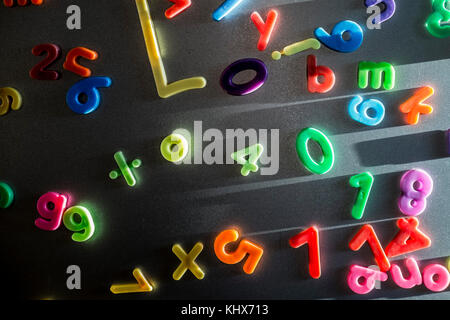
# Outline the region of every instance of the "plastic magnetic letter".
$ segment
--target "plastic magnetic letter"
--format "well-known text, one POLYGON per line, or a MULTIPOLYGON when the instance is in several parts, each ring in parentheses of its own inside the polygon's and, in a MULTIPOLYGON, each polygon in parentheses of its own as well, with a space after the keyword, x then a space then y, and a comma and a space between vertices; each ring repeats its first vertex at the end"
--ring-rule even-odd
POLYGON ((14 199, 14 193, 11 187, 7 184, 3 182, 0 182, 0 208, 5 209, 11 206, 12 203, 14 199))
POLYGON ((66 228, 71 231, 75 232, 72 236, 72 240, 78 242, 82 242, 86 241, 91 238, 95 231, 95 226, 91 214, 89 210, 82 206, 73 206, 65 211, 63 215, 63 222, 66 228), (80 221, 75 220, 75 216, 79 216, 80 221), (81 230, 83 232, 77 232, 81 230))
POLYGON ((449 272, 444 266, 437 264, 431 264, 424 268, 423 274, 423 278, 424 284, 429 290, 436 292, 440 292, 445 290, 449 286, 450 282, 450 277, 449 272), (437 281, 435 279, 437 275, 437 281))
POLYGON ((312 93, 325 93, 330 91, 334 86, 336 81, 334 72, 330 68, 326 66, 317 66, 317 58, 313 55, 308 55, 307 60, 307 83, 308 91, 312 93), (321 82, 320 77, 324 78, 321 82))
POLYGON ((414 217, 412 218, 402 218, 397 221, 397 225, 400 230, 391 242, 387 246, 385 251, 387 256, 390 258, 409 253, 417 251, 431 246, 431 242, 430 238, 418 229, 419 224, 419 220, 414 217))
POLYGON ((171 19, 178 15, 182 12, 189 8, 191 5, 191 0, 168 0, 173 3, 175 4, 173 5, 165 11, 165 15, 167 19, 171 19))
POLYGON ((190 270, 194 275, 199 280, 203 279, 205 275, 201 268, 196 264, 195 260, 202 251, 203 249, 203 244, 199 242, 195 244, 195 245, 189 253, 188 255, 179 244, 175 244, 172 248, 173 253, 181 260, 181 264, 178 267, 173 274, 173 280, 180 280, 183 276, 187 270, 190 270))
POLYGON ((290 239, 289 241, 290 247, 297 248, 305 244, 308 244, 309 252, 309 272, 311 277, 315 279, 320 278, 321 274, 320 252, 319 239, 319 232, 317 228, 313 226, 301 232, 290 239))
MULTIPOLYGON (((14 4, 14 0, 3 0, 4 5, 7 7, 12 7, 14 4)), ((25 6, 28 4, 28 0, 17 0, 18 5, 21 6, 25 6)), ((31 0, 31 3, 34 5, 41 5, 43 2, 43 0, 31 0)))
POLYGON ((363 100, 362 96, 355 96, 350 102, 348 106, 348 112, 351 118, 356 121, 368 126, 375 126, 381 123, 385 116, 385 108, 382 102, 378 100, 374 99, 363 100), (374 116, 368 114, 370 110, 374 111, 374 116))
POLYGON ((429 33, 433 36, 439 38, 445 38, 450 36, 450 23, 449 25, 450 17, 450 8, 448 4, 448 0, 432 0, 433 13, 429 16, 426 22, 425 26, 429 33))
POLYGON ((67 196, 54 192, 48 192, 39 198, 37 204, 37 211, 41 217, 37 218, 35 221, 35 225, 42 230, 53 231, 59 228, 63 214, 66 208, 67 202, 67 196))
POLYGON ((242 240, 237 247, 236 251, 230 253, 226 251, 226 246, 227 244, 238 240, 239 234, 237 230, 231 229, 221 232, 216 238, 214 244, 214 250, 216 255, 218 259, 224 263, 229 264, 236 264, 240 262, 245 258, 246 254, 249 255, 243 267, 244 272, 248 274, 252 274, 259 262, 263 254, 263 249, 259 246, 254 243, 247 240, 242 240))
POLYGON ((376 281, 385 281, 389 278, 386 273, 375 270, 369 268, 365 268, 357 265, 353 265, 350 267, 350 271, 347 278, 347 282, 350 289, 354 292, 361 295, 366 294, 372 291, 375 287, 376 281), (361 283, 359 278, 364 278, 365 280, 361 283))
POLYGON ((306 128, 301 131, 297 137, 296 142, 296 147, 297 153, 301 161, 306 168, 310 171, 316 174, 325 174, 331 170, 334 164, 334 152, 333 147, 330 141, 326 135, 322 132, 317 129, 313 128, 306 128), (318 162, 315 161, 310 154, 308 144, 309 140, 313 140, 318 143, 322 151, 323 155, 322 159, 318 162))
POLYGON ((420 114, 431 114, 433 111, 433 107, 429 105, 422 103, 429 98, 434 95, 434 90, 431 86, 427 86, 421 88, 414 93, 414 95, 405 102, 401 104, 399 109, 403 113, 407 114, 406 119, 407 123, 411 125, 416 125, 419 121, 420 114))
POLYGON ((448 129, 445 134, 446 135, 447 145, 447 152, 450 156, 450 129, 448 129))
POLYGON ((114 180, 118 178, 121 174, 129 186, 136 186, 136 179, 131 168, 139 168, 142 164, 142 160, 138 159, 133 160, 130 164, 127 162, 125 157, 122 151, 119 151, 114 154, 114 158, 120 170, 112 170, 109 175, 110 178, 114 180))
MULTIPOLYGON (((396 5, 395 0, 365 0, 365 5, 367 8, 375 6, 381 3, 384 3, 385 8, 381 13, 379 17, 378 16, 379 21, 373 21, 373 24, 380 24, 390 19, 395 13, 396 9, 396 5)), ((376 17, 374 20, 377 19, 376 17)))
POLYGON ((406 172, 402 177, 400 181, 400 187, 403 195, 399 198, 398 203, 399 208, 402 213, 409 216, 417 216, 424 212, 427 204, 427 199, 431 194, 433 190, 433 180, 430 175, 423 170, 419 169, 414 169, 406 172))
POLYGON ((44 70, 49 66, 57 60, 61 56, 61 51, 60 47, 54 44, 41 44, 36 46, 32 50, 32 54, 36 56, 40 56, 44 53, 47 52, 47 57, 30 70, 29 74, 32 79, 41 80, 59 80, 60 74, 56 71, 44 70))
POLYGON ((382 84, 385 90, 392 90, 395 86, 395 68, 390 64, 386 62, 379 62, 379 63, 368 61, 363 61, 359 63, 358 74, 358 84, 360 89, 364 89, 368 87, 369 83, 369 73, 371 73, 370 81, 372 89, 380 89, 382 84), (384 81, 382 81, 382 76, 384 73, 384 81))
POLYGON ((133 275, 137 282, 138 283, 127 284, 115 285, 111 285, 110 290, 113 294, 137 293, 147 292, 151 292, 153 289, 152 285, 149 282, 146 278, 143 273, 139 268, 135 268, 133 271, 133 275))
POLYGON ((322 27, 318 28, 314 32, 317 39, 327 47, 332 50, 339 52, 346 53, 354 52, 362 45, 364 36, 363 35, 363 31, 359 24, 353 21, 348 20, 344 20, 336 24, 332 31, 331 35, 325 31, 322 27), (349 39, 345 40, 343 36, 345 32, 349 34, 349 39))
POLYGON ((294 43, 283 48, 282 52, 276 51, 272 52, 272 56, 271 54, 273 60, 280 60, 282 55, 289 56, 299 53, 306 50, 311 49, 317 50, 321 48, 321 44, 318 40, 313 38, 309 38, 309 39, 294 43))
POLYGON ((414 258, 408 258, 405 263, 408 269, 409 277, 407 278, 404 277, 401 270, 399 266, 395 264, 392 264, 390 272, 395 283, 400 287, 405 289, 409 289, 422 284, 422 276, 420 270, 416 261, 414 258))
POLYGON ((368 200, 374 181, 373 175, 369 172, 365 172, 351 177, 349 181, 350 185, 355 188, 359 188, 359 189, 354 206, 352 207, 352 211, 351 213, 353 218, 358 220, 362 218, 367 204, 368 200))
POLYGON ((243 0, 226 0, 214 11, 212 16, 214 20, 219 21, 221 20, 237 7, 243 0))
POLYGON ((241 170, 242 176, 248 176, 250 172, 257 172, 259 169, 257 162, 261 156, 265 148, 260 144, 256 144, 243 149, 238 151, 231 154, 231 158, 235 160, 239 164, 243 166, 241 170))
POLYGON ((257 59, 251 58, 247 58, 236 61, 227 67, 223 72, 220 78, 220 82, 222 87, 228 94, 236 96, 241 96, 249 94, 254 92, 260 88, 265 82, 267 80, 268 74, 267 68, 263 61, 257 59), (253 70, 257 73, 254 78, 248 82, 243 84, 235 84, 232 79, 239 73, 246 70, 253 70))
POLYGON ((390 263, 382 247, 372 226, 367 224, 366 223, 359 231, 350 242, 349 245, 350 249, 354 251, 358 251, 362 247, 367 240, 374 256, 376 262, 381 271, 385 272, 390 269, 390 263))
POLYGON ((182 161, 187 155, 189 150, 189 146, 188 142, 185 137, 180 134, 173 133, 167 137, 163 140, 161 144, 160 149, 162 155, 167 161, 176 163, 182 161))
POLYGON ((77 59, 81 57, 92 61, 98 59, 98 52, 82 47, 78 47, 69 51, 66 57, 66 59, 62 67, 67 70, 75 73, 83 77, 90 77, 92 73, 91 70, 78 64, 77 59))
POLYGON ((158 44, 156 33, 150 13, 147 0, 136 0, 136 3, 140 19, 142 29, 153 74, 158 94, 162 98, 167 98, 185 91, 204 88, 207 84, 205 77, 194 77, 181 80, 168 84, 166 75, 158 44))
POLYGON ((271 9, 268 13, 266 22, 265 23, 259 13, 255 11, 251 15, 251 19, 257 28, 260 33, 260 37, 257 46, 258 50, 263 51, 266 49, 268 44, 270 40, 271 35, 276 24, 278 18, 278 14, 276 10, 271 9))
POLYGON ((68 92, 66 98, 66 102, 70 109, 76 113, 81 114, 88 114, 96 110, 100 104, 101 100, 101 96, 98 87, 110 87, 112 83, 111 79, 108 77, 92 77, 81 80, 71 87, 68 92), (80 102, 80 96, 84 93, 87 97, 86 102, 80 102))
POLYGON ((22 105, 22 99, 21 94, 15 89, 10 87, 6 87, 4 88, 0 88, 0 98, 1 102, 0 107, 0 116, 1 116, 5 115, 8 111, 11 106, 11 109, 16 111, 20 109, 22 105))

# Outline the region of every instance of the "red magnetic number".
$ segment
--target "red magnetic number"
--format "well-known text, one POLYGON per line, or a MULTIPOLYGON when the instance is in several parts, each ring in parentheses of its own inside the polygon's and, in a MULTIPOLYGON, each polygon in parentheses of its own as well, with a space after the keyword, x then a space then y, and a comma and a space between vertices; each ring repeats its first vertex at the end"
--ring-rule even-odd
POLYGON ((59 58, 61 54, 61 50, 59 46, 52 44, 41 44, 36 46, 32 50, 32 54, 36 56, 40 56, 45 52, 47 52, 47 57, 39 63, 33 68, 31 69, 30 73, 30 77, 34 79, 41 80, 55 80, 59 79, 60 75, 57 71, 44 70, 48 67, 53 63, 59 58))
POLYGON ((349 245, 350 249, 354 251, 358 251, 364 244, 367 241, 373 253, 376 262, 382 272, 387 272, 390 268, 390 263, 382 247, 372 226, 367 224, 366 223, 359 231, 350 242, 349 245))
POLYGON ((98 52, 82 47, 78 47, 70 50, 62 67, 67 70, 77 74, 83 77, 91 77, 91 70, 85 67, 84 67, 77 63, 77 59, 80 57, 90 60, 96 60, 98 57, 98 52))
POLYGON ((169 0, 169 1, 175 4, 173 5, 165 11, 165 15, 167 19, 171 19, 173 18, 190 7, 191 5, 191 0, 169 0))
POLYGON ((403 218, 397 221, 397 225, 400 230, 392 241, 388 245, 386 248, 386 253, 388 257, 395 257, 404 254, 409 253, 423 249, 431 246, 431 242, 430 238, 418 229, 419 224, 419 220, 414 217, 412 218, 403 218))
POLYGON ((293 237, 289 240, 290 246, 294 248, 297 248, 307 243, 309 248, 309 272, 312 278, 316 279, 320 278, 321 274, 320 254, 319 243, 319 235, 317 227, 310 227, 293 237))

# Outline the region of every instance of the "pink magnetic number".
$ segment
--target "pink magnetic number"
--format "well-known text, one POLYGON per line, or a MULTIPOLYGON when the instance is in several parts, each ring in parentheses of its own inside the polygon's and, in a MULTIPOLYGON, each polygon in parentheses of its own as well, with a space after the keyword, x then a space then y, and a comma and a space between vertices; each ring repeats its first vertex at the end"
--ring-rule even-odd
POLYGON ((35 224, 38 228, 49 231, 53 231, 57 229, 60 225, 62 217, 67 205, 67 197, 61 194, 53 192, 48 192, 39 198, 37 204, 37 208, 38 212, 41 217, 35 220, 35 224))
POLYGON ((401 178, 400 185, 403 195, 399 198, 398 204, 400 211, 406 215, 411 216, 418 216, 426 209, 426 198, 432 193, 433 187, 433 181, 429 174, 420 169, 414 169, 405 173, 401 178))
POLYGON ((444 290, 448 287, 450 282, 450 278, 448 270, 444 266, 437 264, 432 264, 424 268, 423 275, 423 280, 426 287, 430 290, 435 292, 439 292, 444 290), (437 281, 435 277, 435 276, 437 276, 437 281))
POLYGON ((375 287, 376 281, 385 281, 389 278, 386 273, 375 270, 369 268, 365 268, 357 265, 352 265, 347 280, 349 288, 354 292, 358 294, 366 294, 372 291, 375 287), (364 281, 360 282, 360 278, 364 278, 364 281))
POLYGON ((422 278, 420 270, 416 261, 414 258, 408 258, 405 263, 409 273, 410 277, 405 279, 399 266, 395 264, 392 264, 390 272, 395 283, 400 287, 405 289, 409 289, 422 284, 422 278))

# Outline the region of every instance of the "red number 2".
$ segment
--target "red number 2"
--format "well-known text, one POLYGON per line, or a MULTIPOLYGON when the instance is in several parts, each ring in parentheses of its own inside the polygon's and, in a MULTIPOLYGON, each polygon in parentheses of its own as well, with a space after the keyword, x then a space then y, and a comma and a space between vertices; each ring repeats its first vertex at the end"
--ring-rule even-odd
POLYGON ((37 80, 55 80, 59 79, 60 75, 57 71, 44 70, 48 67, 53 63, 59 58, 61 54, 61 50, 59 46, 52 44, 42 44, 35 46, 32 50, 33 55, 37 56, 41 56, 45 52, 47 53, 47 57, 39 63, 33 68, 31 69, 30 73, 30 77, 37 80))

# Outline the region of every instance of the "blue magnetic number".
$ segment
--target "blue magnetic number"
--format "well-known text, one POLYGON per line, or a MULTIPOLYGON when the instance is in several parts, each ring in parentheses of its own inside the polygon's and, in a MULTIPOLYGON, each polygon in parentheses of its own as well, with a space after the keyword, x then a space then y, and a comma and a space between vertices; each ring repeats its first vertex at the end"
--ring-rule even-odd
POLYGON ((66 99, 67 104, 72 111, 79 114, 88 114, 96 110, 100 104, 101 98, 100 91, 96 88, 103 87, 110 87, 112 83, 111 79, 108 77, 89 77, 91 78, 84 79, 78 82, 70 88, 67 94, 66 99), (87 99, 85 103, 80 102, 80 96, 83 94, 87 95, 87 99))
POLYGON ((385 108, 382 102, 378 101, 380 100, 371 99, 364 101, 361 96, 355 96, 349 104, 348 110, 350 117, 356 121, 369 126, 375 126, 379 124, 383 121, 385 114, 385 108), (371 108, 375 113, 374 117, 369 116, 368 112, 371 108))
POLYGON ((222 19, 238 6, 243 0, 225 0, 222 4, 222 5, 217 8, 214 12, 212 16, 214 20, 219 21, 222 19))
POLYGON ((348 20, 344 20, 335 25, 330 36, 323 28, 317 28, 314 33, 318 40, 326 46, 331 49, 335 51, 346 53, 353 52, 357 50, 361 45, 363 41, 363 31, 359 24, 355 22, 348 20), (348 40, 344 40, 343 36, 347 31, 350 37, 348 40))

